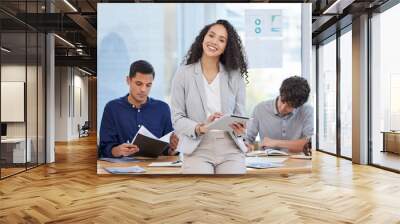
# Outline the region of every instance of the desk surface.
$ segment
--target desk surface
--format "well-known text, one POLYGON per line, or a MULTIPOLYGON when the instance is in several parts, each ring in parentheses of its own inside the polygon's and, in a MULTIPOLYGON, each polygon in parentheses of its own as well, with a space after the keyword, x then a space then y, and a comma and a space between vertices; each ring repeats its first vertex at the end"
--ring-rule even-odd
MULTIPOLYGON (((169 162, 177 160, 177 156, 161 156, 157 159, 142 160, 139 162, 111 163, 106 161, 97 160, 97 174, 111 174, 102 168, 107 167, 120 167, 139 166, 145 169, 147 171, 144 173, 132 173, 132 175, 165 174, 181 174, 181 167, 149 167, 148 165, 153 162, 169 162)), ((259 169, 247 168, 247 174, 278 174, 301 173, 308 173, 312 171, 312 161, 310 160, 296 159, 288 158, 284 163, 283 167, 263 169, 259 169)))
POLYGON ((400 131, 396 131, 398 130, 394 131, 381 131, 381 133, 388 134, 400 134, 400 131))
MULTIPOLYGON (((1 139, 1 143, 17 143, 24 142, 25 140, 25 138, 4 138, 6 139, 1 139)), ((29 141, 30 141, 29 137, 28 140, 29 141)))

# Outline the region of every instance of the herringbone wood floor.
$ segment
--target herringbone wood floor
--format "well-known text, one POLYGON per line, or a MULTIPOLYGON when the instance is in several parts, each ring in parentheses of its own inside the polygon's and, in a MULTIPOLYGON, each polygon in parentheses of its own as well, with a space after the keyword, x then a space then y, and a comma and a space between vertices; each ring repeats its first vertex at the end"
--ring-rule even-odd
POLYGON ((312 174, 299 174, 286 177, 270 175, 258 176, 226 177, 164 177, 160 176, 146 177, 120 176, 102 177, 96 175, 96 157, 95 138, 91 137, 67 144, 57 144, 56 163, 38 168, 0 181, 0 223, 172 223, 374 223, 400 223, 400 175, 375 168, 366 166, 353 165, 348 161, 320 153, 315 154, 312 174))

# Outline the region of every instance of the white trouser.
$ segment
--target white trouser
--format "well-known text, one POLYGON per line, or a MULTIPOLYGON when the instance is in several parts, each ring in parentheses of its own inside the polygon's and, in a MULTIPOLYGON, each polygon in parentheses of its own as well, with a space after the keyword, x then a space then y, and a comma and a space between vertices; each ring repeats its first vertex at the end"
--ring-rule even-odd
POLYGON ((184 154, 182 170, 183 174, 242 174, 246 173, 245 156, 243 152, 238 147, 228 133, 223 131, 212 131, 204 135, 202 140, 194 152, 189 155, 184 154))

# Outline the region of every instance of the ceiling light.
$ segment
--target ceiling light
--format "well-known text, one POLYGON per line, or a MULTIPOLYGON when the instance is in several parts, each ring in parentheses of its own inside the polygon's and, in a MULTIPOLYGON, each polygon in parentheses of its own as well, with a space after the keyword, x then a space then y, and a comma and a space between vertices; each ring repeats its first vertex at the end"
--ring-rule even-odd
POLYGON ((337 0, 331 4, 328 8, 324 10, 322 14, 342 14, 344 9, 354 2, 356 0, 337 0))
POLYGON ((64 0, 64 1, 73 11, 78 12, 78 10, 69 2, 67 1, 69 0, 64 0))
POLYGON ((60 36, 56 34, 53 35, 68 45, 74 48, 75 48, 75 45, 74 45, 65 39, 60 36))
POLYGON ((10 53, 12 51, 4 47, 1 47, 1 51, 3 51, 7 53, 10 53))
POLYGON ((92 76, 92 74, 87 71, 82 69, 78 67, 78 71, 79 70, 84 73, 90 76, 92 76))

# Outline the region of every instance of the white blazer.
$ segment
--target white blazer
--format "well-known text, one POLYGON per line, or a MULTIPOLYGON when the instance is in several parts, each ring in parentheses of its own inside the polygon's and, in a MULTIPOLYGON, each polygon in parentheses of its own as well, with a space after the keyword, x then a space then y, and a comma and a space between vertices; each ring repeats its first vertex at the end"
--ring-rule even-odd
MULTIPOLYGON (((178 151, 187 154, 191 154, 197 147, 202 140, 202 136, 197 137, 195 133, 195 128, 198 123, 204 123, 207 121, 206 112, 206 105, 207 105, 200 61, 196 63, 188 65, 182 65, 177 71, 172 81, 171 94, 172 120, 174 128, 179 137, 178 151)), ((244 80, 238 71, 227 72, 222 64, 219 65, 220 73, 221 109, 223 114, 232 114, 240 116, 244 116, 246 92, 245 91, 245 84, 244 80)), ((230 132, 232 138, 240 149, 245 153, 247 149, 242 138, 237 138, 230 132)))

